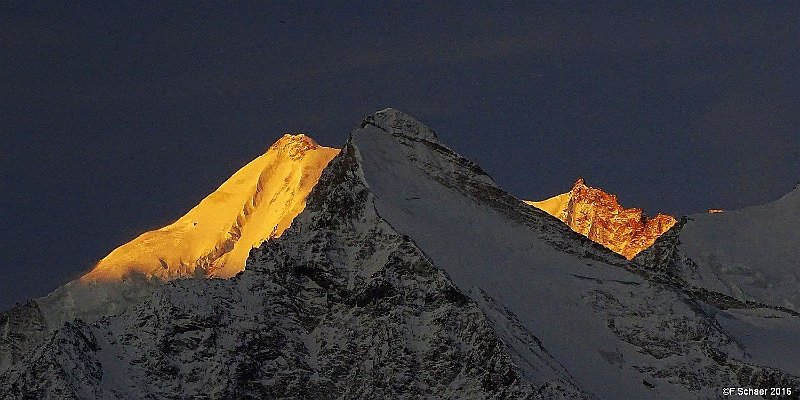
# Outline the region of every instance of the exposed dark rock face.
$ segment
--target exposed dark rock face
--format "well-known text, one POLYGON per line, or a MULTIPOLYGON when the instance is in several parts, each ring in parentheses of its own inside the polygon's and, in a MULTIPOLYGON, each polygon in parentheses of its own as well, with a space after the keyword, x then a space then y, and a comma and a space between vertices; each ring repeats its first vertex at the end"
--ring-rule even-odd
POLYGON ((187 280, 172 282, 154 291, 153 296, 122 315, 103 318, 88 326, 78 322, 65 324, 45 346, 31 356, 17 363, 0 381, 0 392, 10 397, 229 398, 577 398, 588 397, 575 388, 565 370, 543 349, 536 338, 521 328, 514 349, 499 338, 480 306, 454 286, 444 272, 432 265, 409 237, 398 234, 376 214, 353 152, 343 153, 325 172, 304 213, 280 239, 269 242, 251 254, 246 271, 229 280, 187 280), (521 360, 539 369, 539 376, 526 376, 517 364, 521 360), (528 352, 523 359, 515 351, 528 352), (532 342, 538 349, 526 348, 532 342))
POLYGON ((500 398, 562 399, 599 398, 722 398, 722 387, 798 387, 797 368, 755 352, 769 348, 766 341, 744 342, 737 334, 744 323, 756 321, 769 328, 797 320, 795 315, 687 284, 679 270, 686 266, 676 248, 682 223, 675 226, 632 263, 571 230, 562 223, 502 192, 480 168, 441 144, 432 130, 396 110, 384 110, 367 119, 325 170, 308 198, 306 207, 282 235, 251 251, 244 271, 229 279, 196 278, 167 282, 127 299, 125 307, 108 307, 109 312, 56 324, 59 304, 32 302, 0 315, 0 395, 4 398, 310 398, 319 399, 428 398, 473 399, 500 398))

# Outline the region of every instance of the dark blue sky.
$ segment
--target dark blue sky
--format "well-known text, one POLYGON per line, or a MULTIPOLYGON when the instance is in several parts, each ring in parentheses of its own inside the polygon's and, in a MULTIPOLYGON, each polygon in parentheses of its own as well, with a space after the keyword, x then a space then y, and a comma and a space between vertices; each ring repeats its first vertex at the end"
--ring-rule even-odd
POLYGON ((544 3, 504 6, 495 3, 393 2, 343 6, 313 5, 165 6, 92 4, 72 5, 4 1, 0 6, 0 43, 2 154, 0 281, 0 308, 46 293, 84 271, 119 244, 179 217, 242 165, 259 155, 284 132, 306 132, 324 145, 338 146, 367 113, 390 106, 408 112, 435 129, 444 143, 483 166, 500 185, 521 198, 540 199, 566 191, 578 176, 619 195, 624 205, 643 207, 646 212, 692 213, 710 208, 734 208, 775 200, 800 180, 800 2, 781 2, 759 5, 748 2, 688 7, 664 6, 551 6, 544 3))

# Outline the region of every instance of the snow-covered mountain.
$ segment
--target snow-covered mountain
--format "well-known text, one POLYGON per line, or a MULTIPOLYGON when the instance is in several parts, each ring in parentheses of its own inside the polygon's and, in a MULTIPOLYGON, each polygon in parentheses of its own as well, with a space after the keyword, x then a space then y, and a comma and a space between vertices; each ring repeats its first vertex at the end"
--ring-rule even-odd
POLYGON ((791 192, 775 202, 753 207, 721 213, 707 213, 690 215, 679 231, 680 241, 678 248, 682 256, 683 275, 689 282, 736 298, 743 301, 754 301, 800 311, 800 185, 791 192))
MULTIPOLYGON (((398 110, 386 109, 367 117, 324 171, 289 228, 250 253, 244 271, 228 279, 190 278, 152 285, 146 295, 127 299, 124 307, 107 307, 55 325, 49 309, 64 307, 56 300, 31 302, 0 316, 0 394, 9 398, 527 398, 675 399, 680 398, 722 398, 722 387, 799 387, 800 359, 778 359, 762 355, 776 349, 773 341, 796 328, 798 316, 790 310, 751 302, 725 302, 726 294, 685 284, 667 268, 676 252, 678 225, 632 262, 576 233, 554 217, 503 192, 479 167, 441 144, 432 130, 398 110), (740 333, 756 318, 760 325, 759 335, 741 341, 740 333)), ((133 288, 153 281, 125 280, 133 288)))
POLYGON ((671 228, 676 222, 674 217, 660 213, 651 218, 644 215, 640 208, 625 208, 620 205, 616 196, 605 192, 601 189, 587 186, 582 178, 578 178, 570 191, 542 201, 525 201, 526 203, 536 207, 563 221, 575 231, 629 259, 653 244, 657 238, 671 228))
POLYGON ((738 210, 697 214, 685 217, 669 232, 663 236, 649 249, 640 254, 635 261, 664 276, 668 279, 725 310, 718 314, 717 320, 733 339, 745 347, 752 346, 759 349, 750 353, 759 362, 781 367, 796 375, 800 375, 800 272, 800 236, 797 228, 800 224, 800 184, 795 189, 775 202, 738 210), (772 341, 772 346, 759 347, 766 341, 772 341))
POLYGON ((35 301, 48 325, 57 325, 75 318, 91 321, 100 316, 123 312, 130 305, 149 295, 152 290, 169 280, 195 277, 214 277, 229 278, 242 271, 251 249, 272 238, 278 238, 304 208, 308 194, 317 182, 324 168, 340 150, 321 146, 304 134, 286 134, 268 148, 266 152, 240 169, 186 214, 170 225, 143 234, 114 250, 82 277, 59 288, 47 296, 35 301))
POLYGON ((323 169, 340 150, 321 146, 303 134, 293 135, 286 134, 270 147, 268 151, 239 170, 189 212, 172 224, 154 231, 147 232, 114 250, 80 279, 83 283, 118 281, 135 274, 167 280, 195 275, 222 277, 231 277, 242 270, 250 250, 270 238, 280 236, 305 206, 305 198, 319 179, 323 169))

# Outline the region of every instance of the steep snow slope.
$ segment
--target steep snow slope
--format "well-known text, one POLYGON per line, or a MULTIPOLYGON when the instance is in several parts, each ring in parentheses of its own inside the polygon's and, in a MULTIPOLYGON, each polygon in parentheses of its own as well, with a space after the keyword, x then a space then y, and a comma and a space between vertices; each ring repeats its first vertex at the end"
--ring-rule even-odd
POLYGON ((740 300, 759 302, 800 311, 800 186, 777 201, 763 205, 720 213, 690 215, 688 221, 680 231, 679 251, 690 260, 685 270, 685 277, 694 284, 735 297, 740 300))
POLYGON ((800 376, 800 347, 796 345, 800 336, 800 238, 796 228, 800 222, 800 188, 796 187, 792 192, 772 203, 723 213, 705 213, 686 217, 669 232, 660 238, 651 249, 646 250, 635 259, 642 267, 656 271, 667 279, 726 309, 716 315, 717 322, 759 362, 779 367, 800 376))
POLYGON ((309 198, 308 206, 281 238, 267 242, 249 258, 246 270, 229 280, 177 280, 155 289, 152 296, 118 315, 100 319, 89 325, 77 321, 66 324, 0 376, 0 394, 5 397, 74 398, 311 398, 320 399, 429 398, 456 399, 514 398, 579 399, 589 397, 575 388, 568 373, 518 320, 484 293, 476 292, 474 301, 458 290, 443 271, 435 267, 407 236, 400 235, 375 212, 373 195, 365 184, 356 153, 351 147, 332 162, 309 198))
POLYGON ((89 322, 100 316, 119 313, 167 281, 178 278, 203 277, 216 277, 229 278, 242 270, 251 249, 271 238, 279 237, 306 205, 306 197, 317 182, 324 168, 340 150, 321 146, 308 136, 287 134, 270 146, 266 153, 244 166, 176 222, 160 229, 145 233, 116 249, 104 258, 88 273, 78 280, 66 284, 47 296, 36 300, 37 310, 48 323, 56 326, 77 317, 89 322))
POLYGON ((569 203, 572 196, 572 191, 560 194, 541 201, 531 201, 525 200, 525 203, 534 206, 563 221, 566 219, 566 214, 569 203))
POLYGON ((715 320, 687 294, 646 281, 626 269, 626 263, 604 250, 587 244, 588 240, 559 231, 558 222, 532 211, 497 188, 479 168, 438 143, 435 134, 422 124, 395 110, 385 110, 367 119, 360 129, 352 133, 351 145, 361 157, 367 182, 375 196, 377 212, 400 232, 410 236, 437 266, 445 270, 463 291, 483 290, 510 310, 569 371, 583 389, 605 398, 688 398, 718 395, 715 388, 723 384, 743 380, 733 365, 750 358, 720 330, 715 320), (709 346, 731 357, 728 366, 707 350, 709 346))
POLYGON ((9 368, 0 371, 0 394, 5 397, 210 398, 282 397, 307 398, 580 398, 634 399, 719 398, 722 386, 798 387, 800 379, 792 368, 800 363, 758 355, 776 335, 734 340, 757 313, 770 312, 772 317, 758 319, 766 331, 797 319, 784 312, 740 303, 734 311, 713 293, 684 289, 658 270, 663 244, 647 254, 652 265, 634 264, 574 232, 559 221, 503 192, 474 164, 441 145, 432 130, 400 112, 388 109, 368 117, 325 171, 307 199, 307 206, 280 238, 266 242, 248 258, 246 270, 230 279, 192 279, 171 281, 112 316, 99 316, 92 322, 70 321, 33 342, 26 335, 41 326, 35 305, 0 316, 0 352, 12 348, 9 368))
POLYGON ((238 171, 185 215, 172 224, 154 231, 147 232, 114 250, 81 279, 83 283, 117 281, 135 274, 166 280, 194 275, 230 277, 242 270, 250 250, 269 238, 279 236, 290 224, 293 218, 303 210, 306 197, 317 181, 322 171, 339 150, 320 146, 307 136, 287 134, 271 146, 267 152, 238 171))

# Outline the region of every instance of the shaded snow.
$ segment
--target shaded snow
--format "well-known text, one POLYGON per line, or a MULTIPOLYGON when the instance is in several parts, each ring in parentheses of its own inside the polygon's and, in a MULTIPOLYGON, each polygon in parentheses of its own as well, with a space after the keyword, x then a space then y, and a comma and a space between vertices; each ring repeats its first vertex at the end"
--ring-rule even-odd
POLYGON ((69 320, 69 312, 89 316, 93 322, 70 321, 45 334, 37 330, 44 320, 36 305, 1 314, 0 360, 12 367, 0 375, 0 393, 7 397, 175 398, 180 397, 241 398, 556 398, 649 399, 716 398, 721 387, 797 386, 797 352, 780 353, 797 332, 797 318, 782 312, 739 304, 735 311, 651 271, 661 266, 634 264, 576 233, 557 220, 501 191, 479 167, 440 144, 434 132, 405 114, 389 108, 368 117, 325 171, 309 196, 307 206, 280 238, 268 241, 250 253, 245 270, 231 279, 192 279, 172 281, 162 285, 134 284, 116 292, 113 287, 92 286, 94 291, 58 290, 47 299, 67 311, 47 318, 69 320))
POLYGON ((695 265, 690 265, 686 272, 687 279, 694 284, 727 294, 736 298, 785 307, 800 311, 800 233, 800 189, 796 189, 777 201, 763 205, 720 213, 692 215, 681 231, 679 248, 695 265))
MULTIPOLYGON (((561 240, 529 228, 531 223, 546 224, 559 222, 530 214, 534 222, 520 222, 519 215, 514 215, 498 205, 479 201, 483 191, 493 188, 492 180, 480 172, 469 173, 461 158, 442 146, 434 138, 399 134, 382 124, 378 113, 373 124, 367 124, 352 133, 352 142, 363 162, 366 180, 375 196, 377 211, 398 231, 413 238, 416 244, 466 292, 478 287, 516 315, 525 327, 533 333, 584 389, 604 398, 683 398, 697 396, 673 380, 655 377, 675 369, 670 360, 663 361, 646 355, 614 327, 608 326, 615 316, 631 322, 630 330, 644 337, 660 329, 657 316, 637 315, 638 304, 653 300, 652 314, 657 303, 665 301, 662 320, 694 320, 705 329, 707 322, 682 300, 680 294, 669 294, 643 281, 641 277, 626 270, 623 260, 612 266, 593 259, 615 259, 599 248, 581 257, 586 245, 581 238, 570 238, 573 251, 567 252, 552 243, 561 240), (472 187, 477 193, 464 192, 465 187, 472 187), (642 381, 657 385, 654 391, 642 381), (603 305, 604 298, 613 303, 603 305)), ((387 110, 392 116, 384 119, 394 120, 407 118, 393 110, 387 110)), ((695 348, 687 348, 681 357, 700 352, 695 348)), ((716 379, 731 379, 722 372, 716 379)), ((719 333, 719 341, 725 342, 725 337, 719 333)), ((707 389, 706 395, 713 395, 713 390, 707 389)), ((683 365, 688 370, 695 366, 683 365)))

